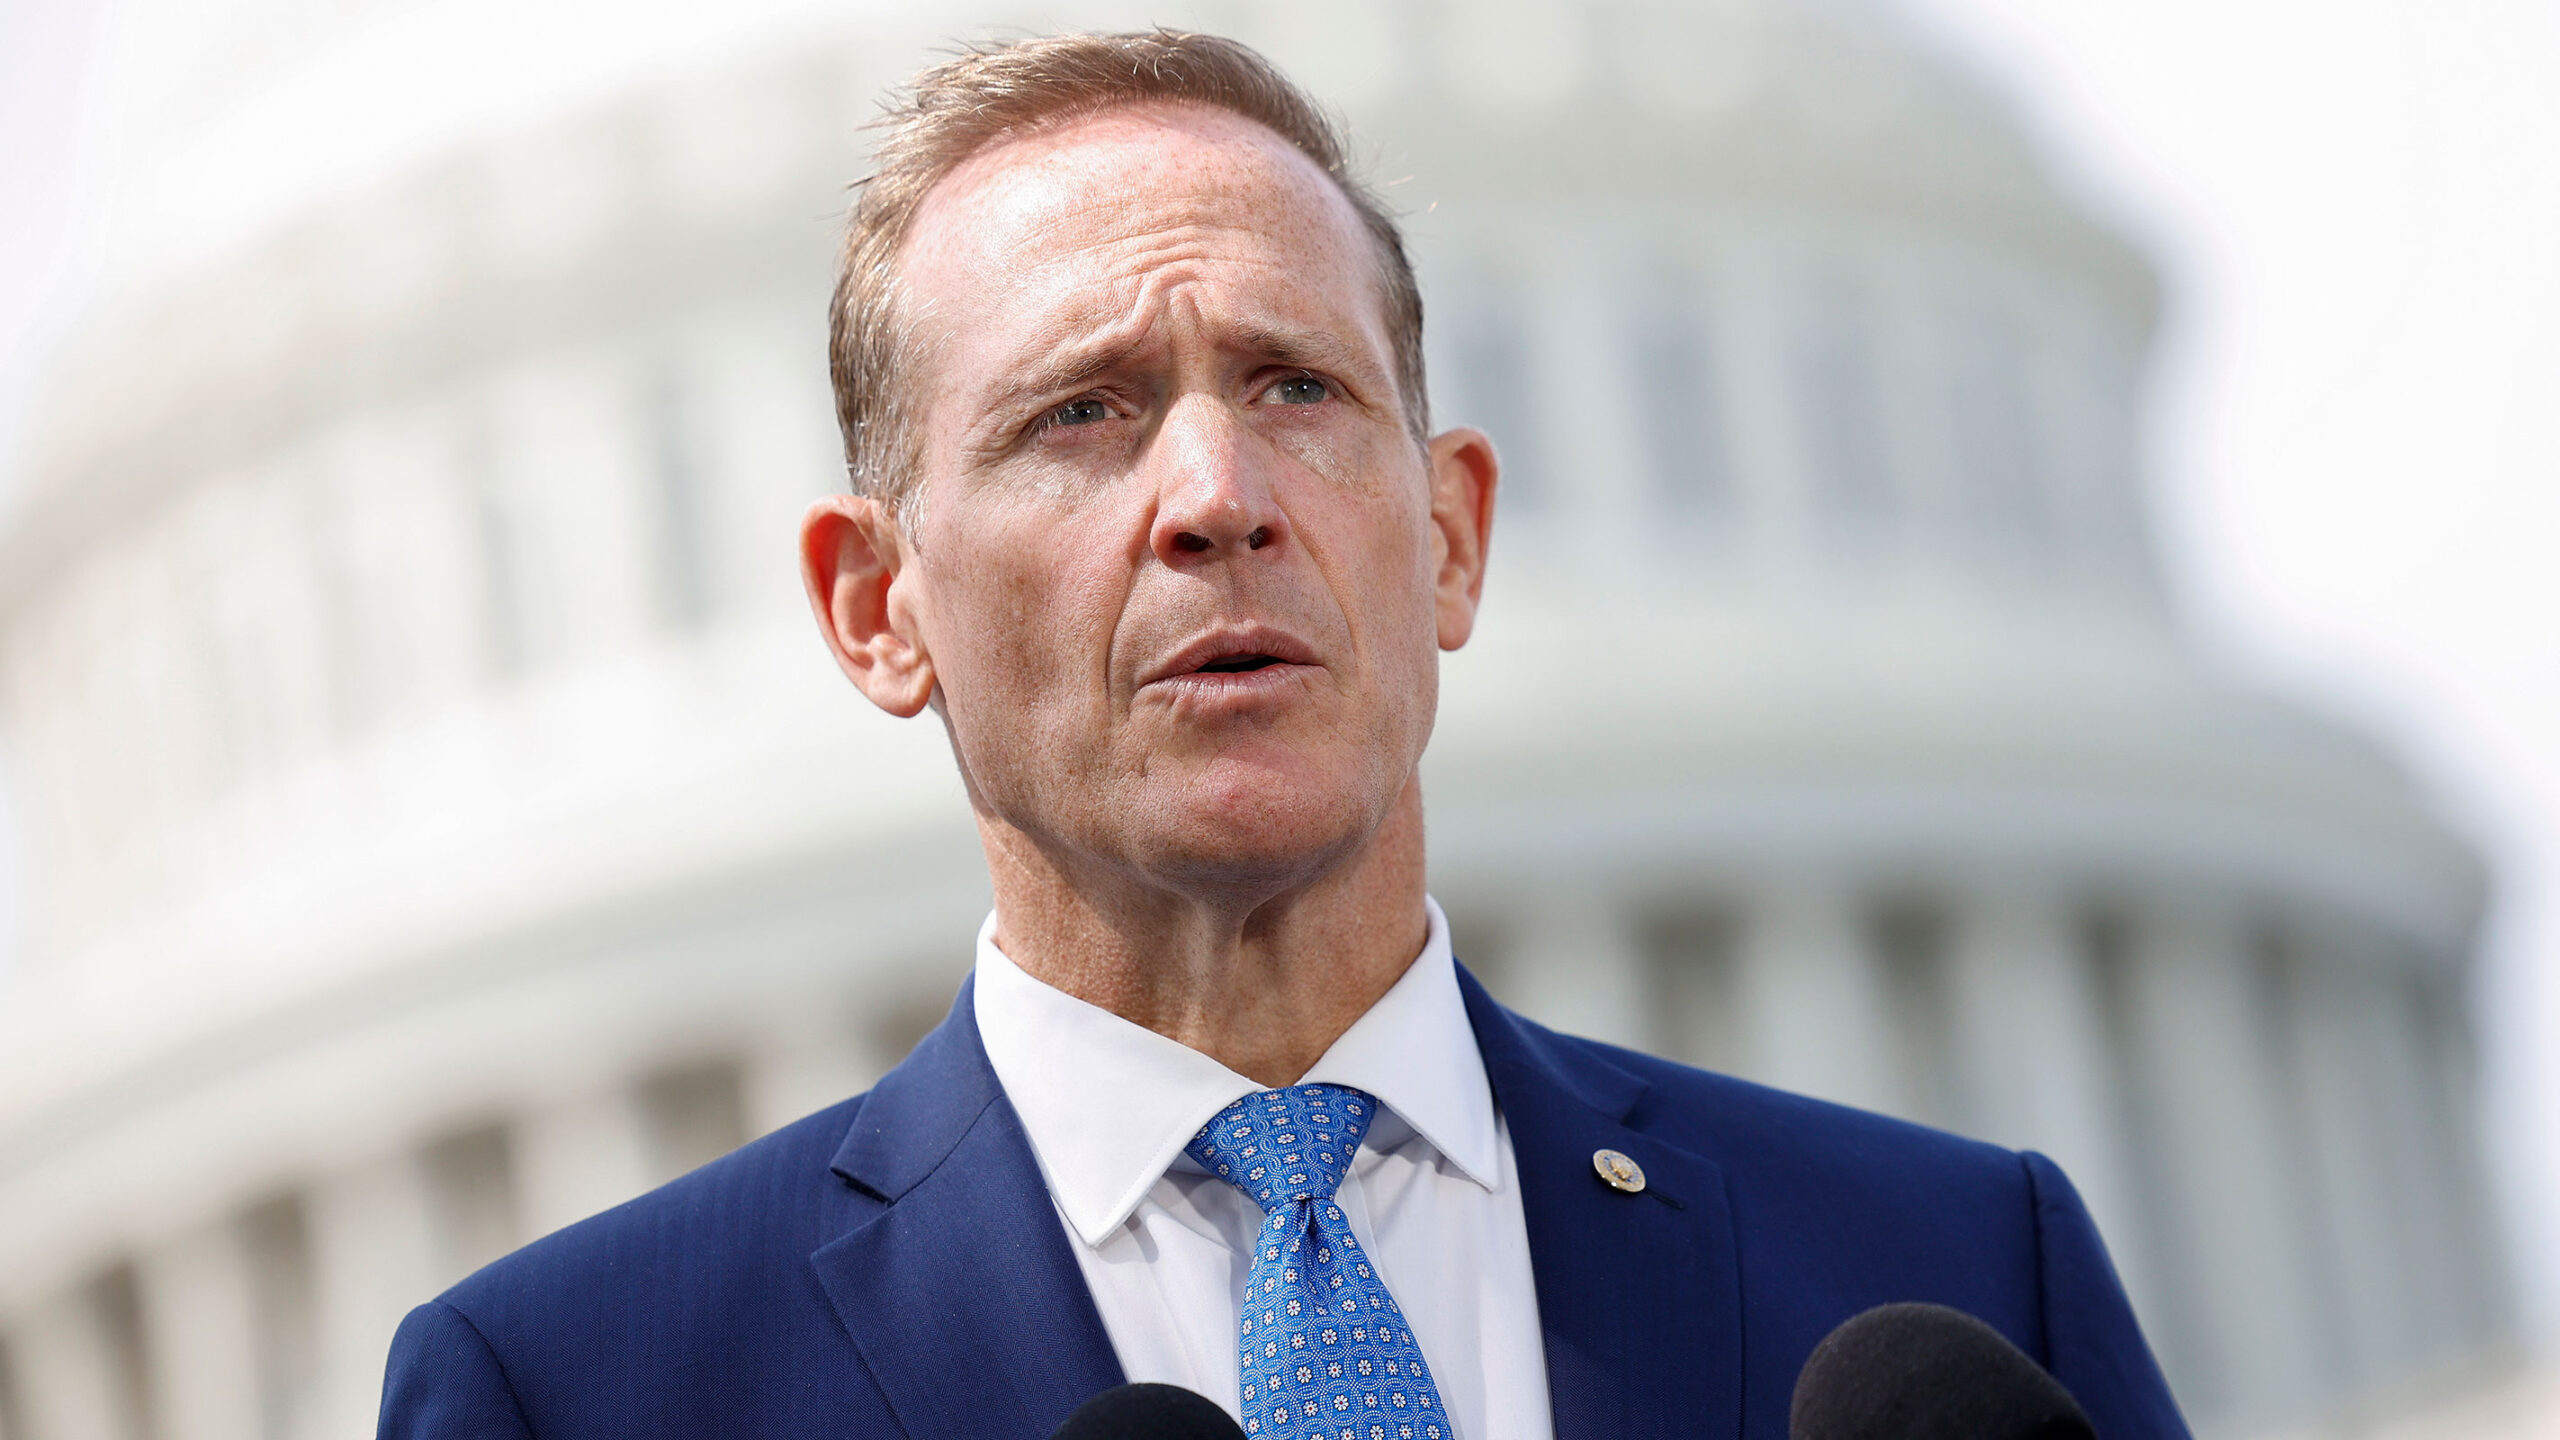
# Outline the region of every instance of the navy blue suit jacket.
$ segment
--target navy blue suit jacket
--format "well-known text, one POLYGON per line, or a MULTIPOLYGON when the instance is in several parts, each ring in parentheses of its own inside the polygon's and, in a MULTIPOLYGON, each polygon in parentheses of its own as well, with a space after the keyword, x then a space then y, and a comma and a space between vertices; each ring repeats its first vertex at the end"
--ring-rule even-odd
MULTIPOLYGON (((409 1314, 391 1349, 379 1433, 399 1440, 815 1437, 1042 1440, 1085 1398, 1124 1379, 1020 1125, 984 1055, 966 986, 948 1019, 871 1092, 783 1129, 665 1187, 526 1247, 409 1314)), ((2103 1440, 2187 1435, 2083 1205, 2050 1162, 1549 1031, 1504 1009, 1461 972, 1466 1005, 1515 1148, 1558 1440, 1723 1437, 1783 1440, 1793 1382, 1810 1349, 1840 1320, 1885 1301, 1938 1301, 1984 1318, 2057 1376, 2082 1401, 2103 1440), (1601 1147, 1634 1156, 1649 1180, 1640 1194, 1610 1189, 1592 1169, 1601 1147)))

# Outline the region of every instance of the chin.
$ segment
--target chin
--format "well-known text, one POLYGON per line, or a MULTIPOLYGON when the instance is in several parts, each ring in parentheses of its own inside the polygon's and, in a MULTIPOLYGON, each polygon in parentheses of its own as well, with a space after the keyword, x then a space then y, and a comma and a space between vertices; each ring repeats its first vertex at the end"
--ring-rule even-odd
POLYGON ((1402 787, 1351 783, 1339 771, 1323 777, 1262 771, 1219 774, 1141 807, 1133 822, 1153 832, 1133 846, 1145 867, 1178 886, 1277 893, 1314 882, 1353 855, 1378 832, 1402 787))

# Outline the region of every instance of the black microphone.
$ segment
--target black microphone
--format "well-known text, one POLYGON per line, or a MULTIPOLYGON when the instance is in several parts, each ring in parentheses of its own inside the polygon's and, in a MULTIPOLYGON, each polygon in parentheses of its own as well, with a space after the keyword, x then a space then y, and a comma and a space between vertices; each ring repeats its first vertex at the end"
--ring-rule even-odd
POLYGON ((1135 1383, 1104 1390, 1084 1403, 1056 1430, 1050 1440, 1245 1440, 1241 1426, 1213 1401, 1184 1387, 1157 1383, 1135 1383))
POLYGON ((1791 1403, 1789 1440, 2095 1440, 2089 1420, 2065 1388, 1988 1324, 1964 1312, 1935 1304, 1905 1303, 1875 1307, 1841 1324, 1813 1351, 1800 1374, 1791 1403))

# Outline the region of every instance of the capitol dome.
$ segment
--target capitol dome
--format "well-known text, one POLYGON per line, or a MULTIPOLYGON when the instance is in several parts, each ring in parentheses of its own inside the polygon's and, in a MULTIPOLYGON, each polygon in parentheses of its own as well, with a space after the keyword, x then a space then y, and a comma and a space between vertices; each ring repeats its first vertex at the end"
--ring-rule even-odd
MULTIPOLYGON (((2464 1007, 2485 877, 2401 768, 2356 732, 2218 674, 2180 620, 2147 528, 2139 418, 2157 286, 2145 260, 2068 195, 2005 106, 1885 6, 1808 0, 1305 0, 1291 7, 755 3, 598 33, 603 7, 436 2, 352 8, 292 46, 127 66, 135 139, 99 292, 41 393, 22 495, 0 522, 0 714, 35 855, 32 948, 0 985, 0 1433, 10 1440, 363 1434, 398 1316, 474 1266, 866 1085, 942 1013, 988 900, 973 829, 939 729, 871 712, 811 635, 792 560, 799 511, 842 476, 822 358, 832 257, 873 100, 950 37, 1172 21, 1237 34, 1342 107, 1411 241, 1426 295, 1435 416, 1493 433, 1508 469, 1479 638, 1448 660, 1427 777, 1432 876, 1467 964, 1545 1022, 2056 1156, 2088 1195, 2183 1403, 2211 1437, 2294 1430, 2501 1356, 2513 1327, 2481 1175, 2464 1007)), ((273 34, 280 0, 160 1, 141 20, 273 34)))

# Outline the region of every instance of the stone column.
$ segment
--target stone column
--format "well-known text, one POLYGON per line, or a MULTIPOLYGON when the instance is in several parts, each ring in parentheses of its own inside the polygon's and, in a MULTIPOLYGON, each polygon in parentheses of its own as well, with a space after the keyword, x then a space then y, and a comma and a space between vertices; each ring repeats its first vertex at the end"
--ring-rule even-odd
POLYGON ((2131 1147, 2110 1097, 2109 1046, 2085 942, 2069 902, 2059 895, 2006 886, 1975 889, 1962 897, 1950 940, 1949 975, 1967 1130, 1999 1144, 2042 1151, 2064 1166, 2098 1224, 2139 1311, 2154 1316, 2153 1272, 2126 1172, 2131 1147))
POLYGON ((2285 1092, 2270 1056, 2255 954, 2241 916, 2219 907, 2162 905, 2136 917, 2126 978, 2131 1021, 2162 1153, 2159 1191, 2172 1212, 2165 1218, 2184 1241, 2185 1277, 2206 1333, 2186 1349, 2204 1372, 2195 1376, 2197 1409, 2239 1429, 2294 1415, 2320 1392, 2319 1327, 2305 1245, 2305 1197, 2288 1175, 2285 1092))
POLYGON ((155 1440, 264 1440, 260 1393, 259 1316, 250 1256, 237 1225, 224 1221, 196 1228, 149 1248, 135 1262, 144 1346, 153 1359, 155 1440))
POLYGON ((439 1264, 425 1177, 414 1157, 405 1153, 376 1159, 319 1183, 306 1194, 318 1350, 311 1436, 343 1436, 368 1434, 377 1414, 385 1360, 395 1329, 408 1310, 433 1297, 450 1279, 439 1264))
POLYGON ((2419 1056, 2428 1066, 2428 1113, 2440 1142, 2441 1166, 2460 1229, 2460 1300, 2465 1316, 2465 1333, 2476 1348, 2488 1349, 2513 1342, 2515 1306, 2501 1220, 2492 1195, 2480 1122, 2477 1062, 2460 969, 2419 953, 2409 954, 2411 1023, 2419 1056))
POLYGON ((2464 1356, 2475 1318, 2467 1301, 2465 1216, 2450 1170, 2463 1162, 2442 1128, 2430 1092, 2438 1081, 2417 1008, 2413 978, 2377 946, 2368 950, 2365 980, 2357 988, 2358 1043, 2369 1059, 2371 1082, 2364 1095, 2370 1136, 2390 1156, 2382 1177, 2393 1213, 2391 1254, 2398 1260, 2397 1297, 2415 1341, 2403 1358, 2414 1375, 2464 1356))
POLYGON ((2406 1373, 2407 1361, 2425 1342, 2407 1300, 2390 1198, 2400 1183, 2394 1172, 2410 1158, 2396 1153, 2374 1110, 2374 1059, 2359 1012, 2375 979, 2326 935, 2304 936, 2288 962, 2288 991, 2307 1137, 2330 1244, 2332 1280, 2342 1313, 2336 1319, 2346 1342, 2348 1379, 2355 1389, 2375 1390, 2406 1373))
POLYGON ((1649 1021, 1649 962, 1632 915, 1600 890, 1567 877, 1557 877, 1523 909, 1511 934, 1510 957, 1504 975, 1507 990, 1524 1013, 1553 1029, 1621 1045, 1648 1049, 1653 1043, 1649 1021))
POLYGON ((18 1410, 32 1440, 134 1440, 139 1431, 139 1411, 128 1364, 93 1286, 85 1286, 46 1301, 12 1320, 8 1335, 8 1353, 18 1410))
POLYGON ((526 1235, 537 1238, 627 1200, 650 1188, 651 1170, 645 1118, 629 1089, 616 1086, 558 1098, 525 1114, 516 1124, 514 1152, 526 1235))
POLYGON ((1798 332, 1785 298, 1791 288, 1784 273, 1764 260, 1738 271, 1717 293, 1713 322, 1723 354, 1734 359, 1723 368, 1730 463, 1754 570, 1781 575, 1803 569, 1815 552, 1824 527, 1812 499, 1811 463, 1805 451, 1794 383, 1787 363, 1798 332))
MULTIPOLYGON (((1651 534, 1663 522, 1649 484, 1657 465, 1639 439, 1647 432, 1636 406, 1644 391, 1630 372, 1633 363, 1620 296, 1605 282, 1610 266, 1564 266, 1532 272, 1534 302, 1527 312, 1527 369, 1541 397, 1542 454, 1544 517, 1566 551, 1594 557, 1618 555, 1627 536, 1651 534)), ((1600 573, 1623 573, 1603 562, 1600 573)))
POLYGON ((1895 1040, 1871 936, 1853 895, 1843 885, 1795 877, 1753 892, 1741 927, 1739 978, 1751 1077, 1789 1090, 1889 1113, 1903 1112, 1907 1102, 1895 1075, 1895 1040))

